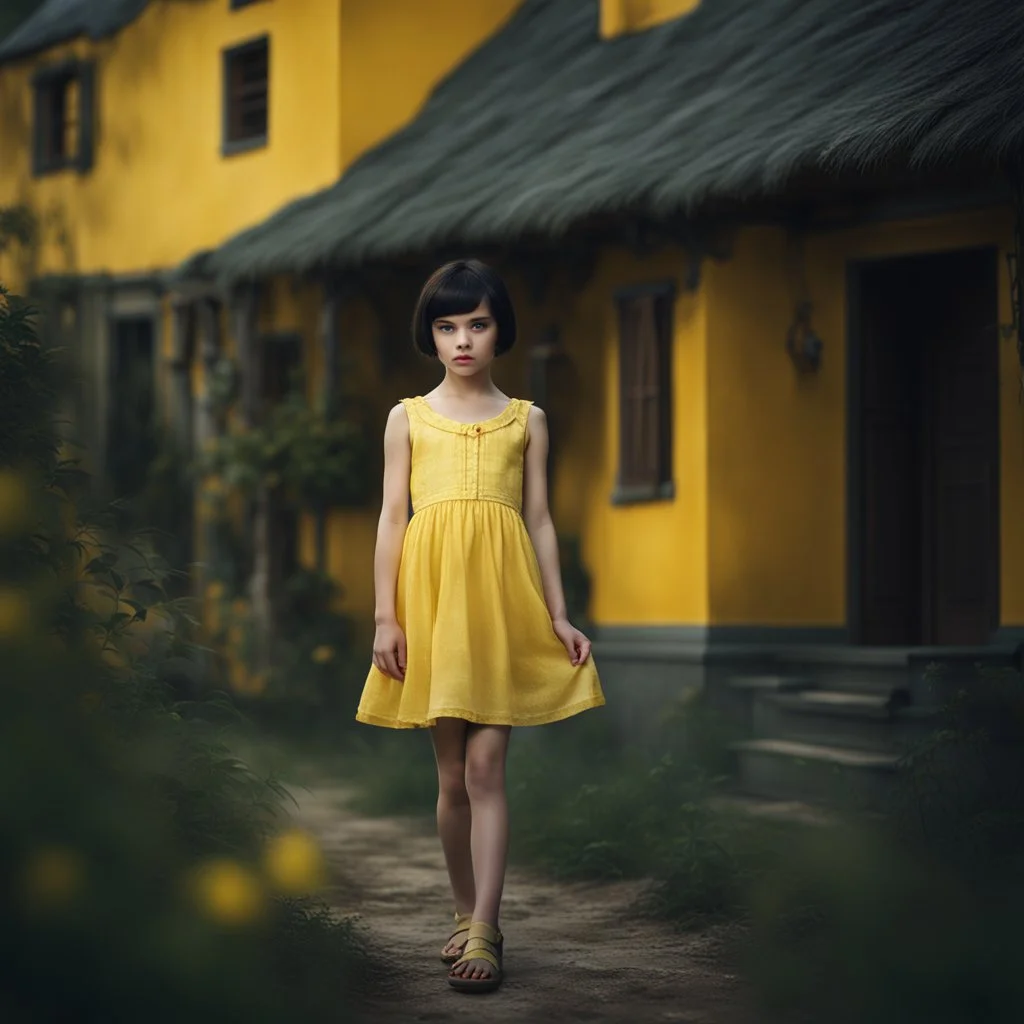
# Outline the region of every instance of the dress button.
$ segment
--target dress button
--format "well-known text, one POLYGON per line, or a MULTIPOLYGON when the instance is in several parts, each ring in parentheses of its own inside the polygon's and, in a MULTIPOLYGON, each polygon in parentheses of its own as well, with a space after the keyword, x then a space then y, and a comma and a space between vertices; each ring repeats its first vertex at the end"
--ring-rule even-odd
POLYGON ((476 426, 475 429, 476 432, 479 433, 481 429, 480 426, 476 426))

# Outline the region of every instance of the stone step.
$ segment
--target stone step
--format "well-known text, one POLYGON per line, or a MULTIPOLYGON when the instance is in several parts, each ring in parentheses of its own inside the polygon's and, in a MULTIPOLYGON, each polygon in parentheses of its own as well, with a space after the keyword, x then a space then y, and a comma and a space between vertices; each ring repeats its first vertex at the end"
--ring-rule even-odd
POLYGON ((888 694, 896 690, 909 690, 908 649, 900 648, 808 647, 779 653, 775 662, 779 671, 813 678, 821 688, 851 692, 888 694))
POLYGON ((811 825, 816 826, 832 824, 836 821, 835 816, 824 807, 793 800, 782 800, 742 795, 737 793, 718 794, 709 801, 713 809, 728 814, 744 815, 770 821, 776 821, 799 825, 811 825))
POLYGON ((712 706, 715 710, 728 716, 743 737, 751 736, 753 728, 753 709, 756 697, 768 693, 794 693, 814 686, 813 680, 805 677, 774 674, 747 674, 737 673, 729 675, 723 686, 712 688, 710 692, 712 706))
POLYGON ((792 800, 828 804, 838 807, 856 809, 882 806, 889 797, 899 761, 899 756, 889 752, 861 750, 833 745, 815 744, 783 739, 760 738, 734 742, 731 747, 737 759, 736 791, 747 795, 778 800, 792 800))
POLYGON ((807 676, 776 674, 739 674, 731 677, 728 684, 732 689, 740 692, 761 693, 787 693, 798 692, 815 686, 814 680, 807 676))
POLYGON ((925 738, 933 728, 934 716, 930 710, 907 707, 905 694, 895 697, 881 693, 867 693, 838 690, 810 689, 795 693, 771 692, 759 693, 753 702, 751 724, 753 738, 781 739, 828 746, 833 745, 872 751, 903 753, 925 738))

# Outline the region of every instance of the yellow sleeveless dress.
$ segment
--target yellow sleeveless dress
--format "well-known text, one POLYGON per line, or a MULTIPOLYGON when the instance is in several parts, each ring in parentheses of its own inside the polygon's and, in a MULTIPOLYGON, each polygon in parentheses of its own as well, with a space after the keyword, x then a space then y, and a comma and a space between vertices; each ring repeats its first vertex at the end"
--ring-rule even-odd
POLYGON ((411 447, 410 493, 414 511, 405 535, 396 593, 396 616, 406 636, 407 660, 404 682, 395 681, 372 665, 356 712, 357 721, 392 728, 428 727, 443 716, 481 724, 532 726, 560 720, 606 703, 592 656, 576 667, 552 629, 535 552, 522 515, 523 465, 530 401, 512 399, 501 415, 470 425, 441 416, 421 397, 402 400, 409 419, 411 447))

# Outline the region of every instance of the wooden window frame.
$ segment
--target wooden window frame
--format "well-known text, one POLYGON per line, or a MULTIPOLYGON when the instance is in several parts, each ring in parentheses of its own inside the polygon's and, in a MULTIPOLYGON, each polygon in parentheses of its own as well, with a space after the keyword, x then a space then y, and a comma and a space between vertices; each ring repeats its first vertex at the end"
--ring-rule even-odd
POLYGON ((237 45, 225 48, 222 53, 222 155, 227 156, 267 146, 269 136, 270 98, 270 38, 267 33, 237 45), (258 50, 266 50, 267 66, 265 91, 266 97, 266 124, 264 132, 258 135, 233 137, 233 128, 235 123, 233 99, 232 78, 234 62, 248 54, 258 50))
POLYGON ((676 286, 671 280, 623 288, 615 293, 619 330, 619 448, 617 478, 611 501, 617 505, 674 499, 675 493, 672 471, 673 457, 672 356, 676 286), (643 448, 653 441, 653 450, 643 448))
POLYGON ((92 61, 68 60, 41 68, 32 77, 33 108, 32 113, 32 174, 37 177, 69 170, 82 174, 92 169, 95 131, 95 65, 92 61), (78 129, 76 151, 53 156, 46 134, 52 130, 52 108, 55 92, 65 90, 73 83, 77 83, 77 101, 75 113, 78 129))

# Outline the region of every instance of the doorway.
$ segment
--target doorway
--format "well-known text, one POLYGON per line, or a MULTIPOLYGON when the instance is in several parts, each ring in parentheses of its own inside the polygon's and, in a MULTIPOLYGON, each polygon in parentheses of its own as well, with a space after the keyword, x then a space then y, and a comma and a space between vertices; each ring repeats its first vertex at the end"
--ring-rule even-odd
POLYGON ((159 448, 157 432, 155 374, 155 335, 153 318, 149 316, 116 317, 112 322, 109 362, 108 395, 105 462, 107 482, 114 497, 123 499, 136 496, 144 489, 159 448))
POLYGON ((987 644, 998 623, 999 524, 998 252, 990 248, 869 262, 854 266, 851 276, 851 482, 851 624, 855 640, 864 645, 980 646, 987 644))

